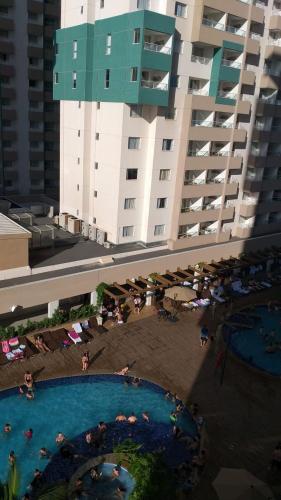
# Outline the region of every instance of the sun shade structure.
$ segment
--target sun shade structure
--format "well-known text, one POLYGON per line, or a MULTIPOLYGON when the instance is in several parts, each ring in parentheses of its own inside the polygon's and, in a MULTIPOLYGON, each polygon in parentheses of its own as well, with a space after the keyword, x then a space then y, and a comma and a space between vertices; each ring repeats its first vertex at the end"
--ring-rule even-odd
POLYGON ((190 288, 177 286, 175 286, 165 290, 165 297, 172 299, 172 300, 186 302, 196 299, 196 291, 190 288))
MULTIPOLYGON (((185 270, 179 267, 174 271, 166 270, 164 274, 154 273, 148 277, 140 276, 133 281, 128 278, 124 284, 113 283, 103 292, 112 299, 117 300, 123 299, 127 297, 141 294, 161 289, 168 289, 164 296, 169 296, 169 287, 177 287, 183 294, 183 290, 187 294, 193 295, 189 298, 177 298, 174 300, 179 300, 188 301, 196 298, 196 293, 191 289, 179 286, 185 282, 189 282, 192 284, 194 280, 203 281, 206 279, 212 279, 220 277, 236 269, 241 269, 266 262, 269 258, 281 258, 281 248, 273 247, 269 249, 257 252, 254 254, 243 255, 239 258, 232 257, 215 262, 207 263, 203 262, 195 266, 188 266, 185 270)), ((173 300, 175 296, 170 296, 173 300)), ((176 292, 171 292, 173 295, 176 292)))

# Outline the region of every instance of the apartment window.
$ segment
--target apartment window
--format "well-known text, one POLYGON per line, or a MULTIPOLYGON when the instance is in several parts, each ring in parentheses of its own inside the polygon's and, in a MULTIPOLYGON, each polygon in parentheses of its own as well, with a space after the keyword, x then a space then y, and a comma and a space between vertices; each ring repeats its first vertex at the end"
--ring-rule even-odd
POLYGON ((41 122, 33 121, 28 122, 30 123, 30 128, 35 129, 39 129, 41 126, 41 122))
POLYGON ((128 140, 128 149, 133 150, 141 149, 140 148, 140 138, 138 137, 129 137, 128 140))
POLYGON ((164 234, 165 230, 165 225, 163 224, 159 225, 155 225, 154 228, 154 236, 159 236, 164 234))
POLYGON ((186 15, 186 4, 179 2, 175 2, 175 15, 179 17, 185 17, 186 15))
POLYGON ((95 134, 95 138, 98 142, 100 135, 99 133, 98 133, 95 134))
POLYGON ((175 120, 176 118, 176 108, 170 108, 165 111, 165 119, 170 120, 175 120))
POLYGON ((29 60, 29 64, 33 66, 38 66, 40 61, 38 58, 30 57, 29 60))
POLYGON ((84 8, 82 5, 80 8, 80 14, 83 14, 84 8))
POLYGON ((98 167, 98 162, 95 162, 94 165, 94 167, 97 171, 98 167))
POLYGON ((159 178, 159 180, 170 180, 170 176, 171 170, 169 169, 160 169, 159 178))
POLYGON ((173 148, 173 140, 171 139, 163 139, 162 146, 162 150, 165 151, 171 151, 173 148))
POLYGON ((126 179, 129 180, 137 180, 138 174, 138 169, 134 168, 129 168, 128 170, 127 168, 126 175, 126 179))
POLYGON ((1 101, 2 106, 10 106, 11 104, 11 100, 7 98, 2 98, 1 101))
POLYGON ((140 28, 136 28, 135 30, 134 28, 133 35, 133 43, 135 44, 139 44, 140 42, 140 28))
POLYGON ((123 237, 129 237, 133 236, 134 232, 134 226, 123 226, 123 228, 122 233, 123 237))
MULTIPOLYGON (((7 128, 11 127, 12 123, 10 120, 4 120, 6 119, 2 120, 2 126, 6 128, 7 128)), ((37 123, 36 121, 35 123, 37 123)))
POLYGON ((0 37, 7 38, 9 37, 9 32, 6 30, 1 29, 0 32, 0 37))
POLYGON ((131 81, 133 82, 137 81, 138 77, 138 69, 137 67, 133 67, 132 69, 131 67, 131 81))
POLYGON ((77 163, 79 166, 80 162, 80 157, 78 157, 77 159, 77 163))
POLYGON ((57 84, 59 83, 59 74, 60 73, 56 72, 55 73, 54 83, 57 84))
POLYGON ((167 198, 157 198, 157 208, 166 208, 167 204, 167 198))
POLYGON ((31 141, 30 143, 30 147, 33 149, 38 149, 40 145, 41 144, 37 141, 31 141))
POLYGON ((14 166, 14 162, 6 160, 6 161, 3 162, 4 169, 5 168, 12 168, 14 166))
POLYGON ((97 194, 98 194, 96 190, 94 190, 94 197, 97 198, 97 194))
POLYGON ((59 53, 59 46, 56 42, 55 47, 55 54, 58 55, 59 53))
POLYGON ((111 70, 107 69, 105 71, 105 88, 108 89, 110 84, 110 71, 111 70))
POLYGON ((79 216, 79 209, 76 210, 76 215, 79 216))
POLYGON ((79 101, 78 104, 78 108, 81 109, 81 101, 79 101))
POLYGON ((106 40, 106 48, 105 53, 106 55, 110 55, 111 53, 112 35, 110 33, 108 35, 107 33, 106 40))
POLYGON ((75 71, 73 71, 72 76, 72 88, 75 89, 77 88, 77 72, 75 71))
POLYGON ((100 102, 97 102, 96 106, 97 110, 100 110, 100 102))
POLYGON ((124 205, 124 209, 135 209, 135 200, 137 199, 133 198, 125 198, 124 205))
POLYGON ((81 131, 79 129, 77 132, 78 137, 80 137, 81 133, 81 131))
POLYGON ((104 8, 104 0, 100 0, 100 8, 104 8))
POLYGON ((28 35, 28 42, 31 44, 37 44, 39 41, 39 37, 34 35, 28 35))
POLYGON ((77 184, 77 191, 79 191, 79 184, 77 184))
POLYGON ((93 217, 93 224, 96 224, 96 217, 93 217))
POLYGON ((77 59, 77 40, 73 40, 73 59, 77 59))
POLYGON ((142 117, 143 113, 143 106, 141 105, 130 105, 130 117, 137 118, 142 117))
POLYGON ((38 81, 34 80, 29 80, 29 87, 34 88, 36 88, 38 85, 38 81))

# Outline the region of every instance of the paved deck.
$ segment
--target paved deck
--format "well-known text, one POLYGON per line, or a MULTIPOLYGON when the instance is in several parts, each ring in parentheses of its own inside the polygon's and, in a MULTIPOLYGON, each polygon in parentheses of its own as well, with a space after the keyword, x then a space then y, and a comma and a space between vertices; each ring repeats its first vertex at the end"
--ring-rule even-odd
MULTIPOLYGON (((199 486, 192 495, 193 500, 212 500, 217 498, 211 484, 220 466, 245 467, 262 479, 267 478, 267 468, 275 443, 281 439, 280 417, 281 403, 280 393, 281 379, 274 379, 249 368, 229 354, 223 385, 220 385, 218 374, 214 370, 217 342, 210 343, 205 350, 199 347, 199 327, 203 322, 209 324, 210 330, 215 330, 217 323, 228 310, 218 306, 214 321, 208 313, 201 311, 180 313, 178 322, 174 324, 158 320, 152 309, 146 308, 139 317, 131 316, 127 324, 113 328, 106 333, 97 335, 88 346, 91 356, 90 373, 111 373, 129 363, 133 363, 132 373, 160 384, 166 388, 174 391, 186 402, 197 402, 206 419, 210 445, 209 449, 210 457, 205 473, 199 486)), ((81 374, 81 356, 84 346, 74 346, 69 349, 44 355, 40 354, 29 360, 6 366, 0 370, 0 390, 21 383, 26 370, 32 371, 38 380, 74 374, 81 374)), ((272 294, 280 296, 280 288, 257 294, 254 299, 257 303, 266 302, 272 294)), ((237 306, 240 307, 254 300, 247 297, 239 300, 237 306)))

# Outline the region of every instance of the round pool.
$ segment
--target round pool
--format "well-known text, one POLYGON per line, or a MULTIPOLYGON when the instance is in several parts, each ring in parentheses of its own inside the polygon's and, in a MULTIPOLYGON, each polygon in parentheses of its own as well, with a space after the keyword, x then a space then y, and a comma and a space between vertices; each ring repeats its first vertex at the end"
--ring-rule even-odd
POLYGON ((111 500, 115 498, 119 491, 122 493, 121 499, 128 500, 135 486, 135 482, 133 478, 124 467, 119 467, 119 478, 114 478, 112 474, 113 470, 116 466, 116 464, 108 463, 104 463, 97 467, 100 478, 97 480, 93 480, 90 474, 90 471, 85 474, 82 479, 83 481, 83 498, 90 500, 96 498, 106 500, 111 500))
POLYGON ((235 326, 225 325, 224 330, 224 338, 231 351, 247 363, 274 376, 281 376, 281 311, 268 311, 267 306, 258 306, 253 309, 245 311, 247 316, 237 314, 230 318, 235 324, 235 326), (242 325, 247 325, 247 328, 242 325))
MULTIPOLYGON (((134 412, 138 419, 138 425, 142 418, 142 412, 148 411, 152 424, 159 423, 159 427, 170 424, 169 416, 176 404, 164 398, 164 389, 156 385, 143 380, 139 387, 124 385, 124 377, 108 375, 74 377, 36 383, 35 396, 34 401, 29 401, 15 389, 0 393, 0 424, 2 428, 7 423, 11 424, 13 430, 8 434, 0 432, 0 481, 5 480, 9 469, 8 455, 11 450, 15 452, 21 479, 21 492, 24 491, 33 478, 33 473, 36 468, 43 471, 50 460, 39 458, 39 450, 44 446, 53 456, 58 450, 55 440, 57 434, 62 431, 69 441, 87 430, 96 426, 100 421, 113 422, 117 413, 122 412, 127 416, 134 412), (31 428, 34 436, 29 441, 25 438, 24 431, 31 428)), ((197 433, 195 424, 187 411, 179 418, 178 425, 188 434, 193 436, 197 433)))

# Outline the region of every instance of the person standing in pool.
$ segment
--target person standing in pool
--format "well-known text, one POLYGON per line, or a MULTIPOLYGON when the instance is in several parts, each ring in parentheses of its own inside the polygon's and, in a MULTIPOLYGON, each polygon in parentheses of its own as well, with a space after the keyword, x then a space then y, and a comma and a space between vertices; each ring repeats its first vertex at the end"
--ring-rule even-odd
POLYGON ((12 451, 10 451, 8 459, 8 461, 11 467, 12 465, 12 468, 15 464, 16 462, 16 458, 15 453, 12 449, 12 451))
POLYGON ((33 389, 33 386, 34 382, 32 374, 28 371, 26 373, 25 371, 24 378, 24 383, 28 390, 29 389, 33 389))
POLYGON ((33 431, 31 428, 29 429, 28 430, 24 432, 24 435, 28 442, 29 441, 32 439, 33 435, 33 431))

